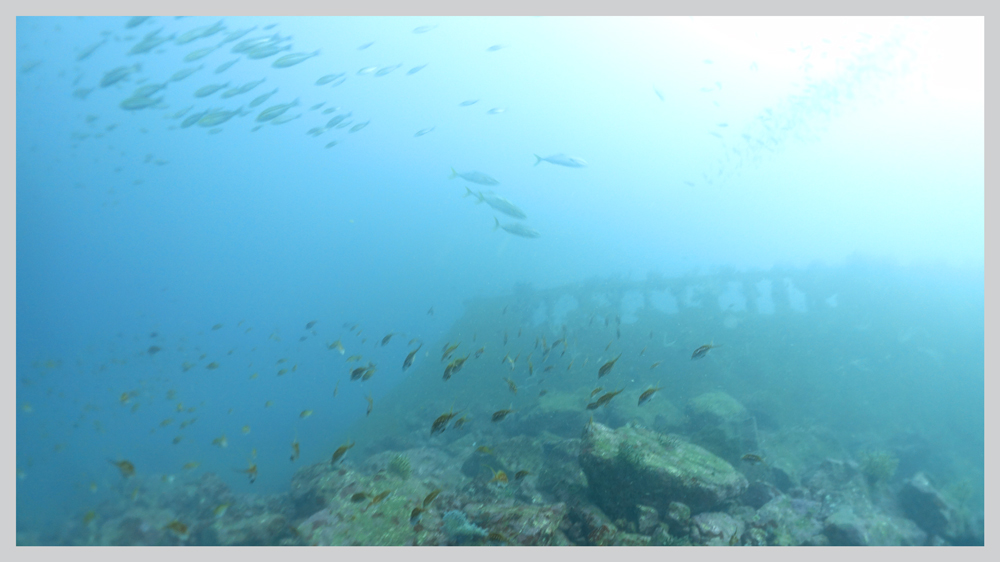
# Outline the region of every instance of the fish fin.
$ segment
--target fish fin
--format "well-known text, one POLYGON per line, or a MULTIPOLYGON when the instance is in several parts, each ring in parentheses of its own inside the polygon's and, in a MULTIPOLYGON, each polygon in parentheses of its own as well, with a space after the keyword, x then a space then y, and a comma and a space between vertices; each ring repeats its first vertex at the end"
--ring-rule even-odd
POLYGON ((448 179, 453 179, 456 177, 458 177, 458 175, 457 171, 453 168, 451 168, 451 174, 448 179))
POLYGON ((467 187, 469 186, 465 186, 465 188, 467 192, 463 197, 466 197, 470 195, 475 195, 475 193, 471 191, 472 190, 467 187))
POLYGON ((495 225, 493 229, 494 231, 498 229, 500 226, 500 224, 497 218, 495 216, 495 225))
POLYGON ((543 159, 539 156, 536 154, 533 155, 536 157, 536 161, 534 165, 535 166, 537 166, 543 159))

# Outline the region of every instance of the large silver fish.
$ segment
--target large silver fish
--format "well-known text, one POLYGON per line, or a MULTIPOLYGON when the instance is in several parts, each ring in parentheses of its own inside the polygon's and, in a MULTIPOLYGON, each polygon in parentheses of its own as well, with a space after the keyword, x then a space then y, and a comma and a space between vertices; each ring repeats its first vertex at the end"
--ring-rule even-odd
POLYGON ((526 214, 514 204, 504 198, 498 196, 491 192, 473 192, 466 186, 467 192, 465 196, 473 195, 478 199, 477 204, 485 202, 492 208, 516 219, 526 219, 526 214))
POLYGON ((452 167, 452 172, 448 179, 453 179, 456 177, 461 177, 461 178, 474 183, 490 186, 499 184, 498 180, 489 175, 476 171, 466 172, 460 174, 452 167))
POLYGON ((546 157, 541 157, 535 154, 536 159, 535 166, 544 161, 554 164, 569 167, 574 167, 581 168, 587 166, 587 163, 582 159, 565 155, 565 154, 560 153, 546 157))
POLYGON ((498 220, 495 216, 495 224, 494 231, 501 228, 511 234, 527 238, 537 238, 541 235, 538 231, 519 223, 500 224, 498 220))

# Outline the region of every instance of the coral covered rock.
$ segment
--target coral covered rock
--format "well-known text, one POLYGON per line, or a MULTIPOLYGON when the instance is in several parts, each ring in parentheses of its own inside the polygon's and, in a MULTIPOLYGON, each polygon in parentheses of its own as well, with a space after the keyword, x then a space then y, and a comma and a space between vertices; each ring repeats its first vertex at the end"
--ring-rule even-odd
POLYGON ((611 516, 636 520, 638 504, 652 506, 662 513, 667 510, 671 502, 683 502, 695 513, 708 510, 725 500, 740 495, 748 486, 747 480, 728 463, 702 448, 677 438, 634 427, 624 427, 614 431, 600 424, 592 424, 587 427, 581 444, 580 463, 587 476, 590 491, 596 503, 611 516))

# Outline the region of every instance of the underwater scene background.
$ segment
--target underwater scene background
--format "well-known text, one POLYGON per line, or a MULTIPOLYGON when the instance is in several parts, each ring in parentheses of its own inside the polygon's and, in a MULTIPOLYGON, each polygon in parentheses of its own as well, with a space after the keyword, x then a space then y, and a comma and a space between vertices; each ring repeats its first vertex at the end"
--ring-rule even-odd
POLYGON ((17 296, 16 387, 17 543, 21 545, 982 545, 984 541, 984 123, 982 18, 22 17, 17 19, 17 296))

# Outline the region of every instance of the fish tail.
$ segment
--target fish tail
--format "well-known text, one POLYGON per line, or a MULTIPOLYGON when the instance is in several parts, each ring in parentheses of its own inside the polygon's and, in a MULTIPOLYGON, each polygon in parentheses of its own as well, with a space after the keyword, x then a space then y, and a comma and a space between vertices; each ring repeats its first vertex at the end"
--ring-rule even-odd
POLYGON ((451 168, 451 174, 448 179, 453 179, 456 177, 458 177, 458 175, 457 171, 453 168, 451 168))
POLYGON ((466 197, 470 195, 476 195, 467 187, 469 186, 465 186, 466 191, 467 193, 462 197, 466 197))
POLYGON ((497 218, 495 217, 494 216, 495 221, 495 225, 493 229, 495 232, 500 226, 500 224, 497 218))
POLYGON ((536 161, 534 165, 535 166, 537 166, 542 160, 542 158, 536 154, 533 155, 536 157, 536 161))

